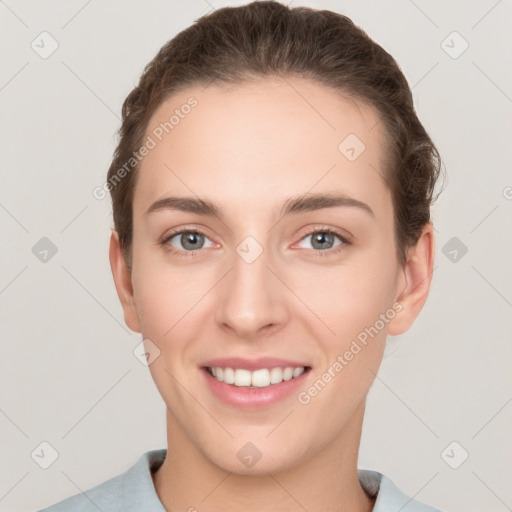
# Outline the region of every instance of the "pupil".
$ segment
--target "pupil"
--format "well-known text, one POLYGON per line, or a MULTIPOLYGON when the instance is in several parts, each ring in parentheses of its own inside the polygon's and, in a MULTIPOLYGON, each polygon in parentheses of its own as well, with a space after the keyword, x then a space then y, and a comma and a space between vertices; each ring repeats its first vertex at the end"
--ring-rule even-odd
POLYGON ((314 241, 318 243, 319 244, 321 249, 326 247, 325 246, 325 242, 329 242, 331 237, 333 236, 325 233, 317 233, 314 238, 314 241))
POLYGON ((201 235, 194 233, 189 233, 183 237, 185 241, 184 240, 183 246, 186 248, 194 250, 198 248, 199 244, 199 236, 202 236, 201 235))

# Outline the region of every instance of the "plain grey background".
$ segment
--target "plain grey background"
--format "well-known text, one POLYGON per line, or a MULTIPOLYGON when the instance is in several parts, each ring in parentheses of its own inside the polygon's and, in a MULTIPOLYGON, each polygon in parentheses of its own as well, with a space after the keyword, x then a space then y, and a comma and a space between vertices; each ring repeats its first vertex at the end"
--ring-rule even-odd
MULTIPOLYGON (((0 511, 33 511, 98 484, 130 467, 144 451, 166 446, 164 405, 147 369, 132 353, 142 339, 124 325, 108 262, 108 240, 112 223, 110 198, 95 200, 92 189, 103 184, 115 145, 121 105, 144 67, 166 41, 213 8, 248 3, 227 1, 32 1, 0 0, 1 66, 0 70, 1 156, 0 214, 2 243, 0 275, 1 334, 2 338, 0 414, 1 440, 0 511), (52 449, 59 455, 50 466, 52 449)), ((397 59, 412 87, 419 116, 440 150, 447 173, 446 187, 433 210, 436 239, 436 262, 430 298, 414 326, 404 335, 389 339, 386 356, 369 397, 358 465, 386 473, 405 493, 445 510, 473 512, 511 510, 512 388, 510 380, 512 287, 510 223, 512 206, 511 145, 512 76, 510 23, 512 8, 511 0, 462 1, 295 1, 291 4, 329 9, 348 15, 397 59)))

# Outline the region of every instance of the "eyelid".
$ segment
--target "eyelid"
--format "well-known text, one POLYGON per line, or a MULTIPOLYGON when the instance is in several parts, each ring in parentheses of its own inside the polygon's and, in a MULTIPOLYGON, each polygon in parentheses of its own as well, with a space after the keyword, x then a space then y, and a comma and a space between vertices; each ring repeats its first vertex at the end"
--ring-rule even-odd
POLYGON ((306 229, 299 239, 299 242, 303 240, 306 237, 316 233, 330 233, 335 235, 339 237, 341 241, 348 245, 352 244, 353 240, 353 236, 345 230, 331 226, 327 225, 319 225, 321 226, 311 227, 306 229))
POLYGON ((172 229, 164 234, 161 239, 161 242, 166 242, 171 238, 179 234, 188 233, 195 233, 203 235, 211 239, 211 238, 206 227, 197 227, 193 225, 187 226, 189 225, 183 225, 185 226, 180 226, 176 228, 172 229))
POLYGON ((189 251, 177 249, 170 245, 170 240, 175 237, 182 234, 187 233, 193 233, 201 235, 207 238, 211 241, 213 245, 218 245, 207 233, 206 228, 199 228, 191 226, 180 226, 180 227, 173 229, 162 236, 161 240, 159 241, 159 245, 163 246, 165 250, 178 256, 182 256, 193 255, 201 252, 204 248, 189 251))
POLYGON ((337 245, 328 249, 318 250, 313 248, 307 249, 305 254, 313 258, 323 258, 336 257, 350 246, 352 245, 353 237, 343 230, 329 226, 319 227, 307 229, 309 230, 292 246, 292 250, 297 245, 301 243, 304 239, 317 233, 327 233, 336 236, 341 242, 337 245))

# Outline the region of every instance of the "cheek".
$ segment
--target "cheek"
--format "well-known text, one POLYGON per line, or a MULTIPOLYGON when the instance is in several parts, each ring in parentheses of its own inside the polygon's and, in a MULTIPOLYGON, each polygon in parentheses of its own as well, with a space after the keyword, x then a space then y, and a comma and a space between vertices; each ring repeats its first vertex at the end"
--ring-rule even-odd
POLYGON ((326 267, 305 268, 298 272, 294 270, 289 276, 291 287, 299 298, 306 304, 318 323, 317 333, 322 328, 326 334, 320 338, 325 339, 329 345, 341 346, 348 340, 358 335, 361 331, 375 323, 392 305, 393 296, 396 274, 392 264, 382 264, 377 261, 374 260, 355 264, 326 267))
POLYGON ((198 275, 193 278, 182 275, 178 276, 161 275, 156 279, 147 275, 146 279, 142 277, 139 281, 134 283, 134 293, 141 329, 143 336, 154 340, 158 345, 167 350, 169 346, 176 347, 176 338, 183 339, 180 333, 187 332, 191 336, 197 328, 201 311, 200 303, 207 293, 209 288, 206 283, 202 282, 198 275))
MULTIPOLYGON (((149 254, 146 260, 139 254, 139 259, 134 261, 133 283, 136 306, 143 338, 151 340, 159 350, 159 356, 149 367, 154 380, 161 393, 166 396, 173 393, 172 376, 176 377, 180 383, 187 386, 188 379, 198 378, 195 374, 185 370, 190 368, 190 359, 196 359, 194 341, 204 337, 205 317, 207 310, 211 305, 208 295, 215 283, 216 273, 207 267, 196 266, 193 271, 185 265, 172 267, 167 263, 162 263, 162 258, 154 258, 149 254)), ((180 402, 177 394, 173 399, 180 402)))
POLYGON ((334 433, 342 420, 349 418, 367 394, 374 380, 381 362, 385 346, 387 322, 393 318, 395 311, 392 307, 393 273, 377 265, 372 269, 362 272, 355 269, 338 273, 332 272, 326 281, 328 288, 322 293, 317 290, 309 296, 315 312, 334 334, 327 331, 325 326, 316 321, 315 336, 324 356, 317 370, 316 379, 309 388, 303 390, 300 403, 309 403, 314 411, 325 418, 324 428, 334 433), (331 411, 327 415, 320 411, 331 411), (385 317, 388 310, 392 313, 385 317))
POLYGON ((212 286, 195 273, 193 277, 185 270, 181 269, 169 271, 154 265, 140 265, 141 272, 135 271, 133 280, 135 300, 139 317, 142 336, 156 345, 159 355, 149 367, 150 372, 157 388, 169 407, 177 414, 184 414, 190 406, 186 401, 186 397, 180 390, 182 386, 191 390, 196 384, 197 375, 189 370, 193 347, 190 341, 201 338, 201 331, 204 327, 204 320, 201 316, 205 301, 201 301, 212 286))
POLYGON ((134 244, 132 281, 134 290, 134 297, 143 336, 159 340, 164 343, 174 336, 175 329, 195 314, 195 306, 208 291, 208 276, 198 267, 191 268, 184 263, 176 262, 171 264, 161 248, 152 247, 147 243, 134 244))

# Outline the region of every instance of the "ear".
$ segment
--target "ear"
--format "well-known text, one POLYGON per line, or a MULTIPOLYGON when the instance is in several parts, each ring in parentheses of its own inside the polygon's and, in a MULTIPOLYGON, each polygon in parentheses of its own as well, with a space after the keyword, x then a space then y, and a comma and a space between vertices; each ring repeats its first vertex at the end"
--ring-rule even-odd
POLYGON ((131 330, 139 333, 141 332, 135 304, 131 276, 131 272, 125 260, 117 231, 112 231, 110 240, 109 259, 117 293, 123 309, 124 317, 126 323, 131 330))
POLYGON ((425 304, 430 288, 432 277, 435 250, 433 226, 430 222, 424 226, 417 243, 414 247, 409 248, 406 261, 400 271, 398 292, 395 301, 402 306, 398 313, 388 324, 387 334, 395 336, 399 335, 407 331, 411 326, 425 304))

